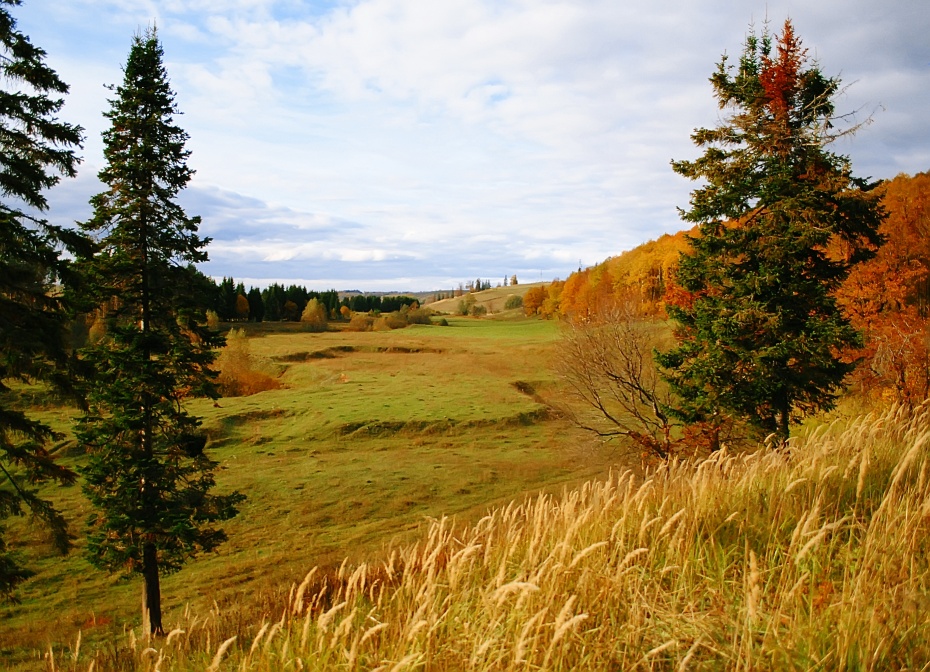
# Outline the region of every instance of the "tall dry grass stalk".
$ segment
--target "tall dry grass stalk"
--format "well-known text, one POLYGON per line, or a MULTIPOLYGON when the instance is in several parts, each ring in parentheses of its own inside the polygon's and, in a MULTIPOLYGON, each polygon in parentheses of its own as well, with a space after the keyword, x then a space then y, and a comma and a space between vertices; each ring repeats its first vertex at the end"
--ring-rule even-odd
MULTIPOLYGON (((921 669, 930 658, 930 493, 928 486, 928 415, 926 407, 913 415, 900 410, 825 427, 791 444, 789 452, 720 453, 701 463, 671 462, 640 480, 627 471, 554 497, 543 495, 493 511, 471 527, 457 527, 450 519, 433 520, 420 543, 395 550, 382 562, 326 572, 314 570, 259 622, 238 633, 219 608, 204 618, 190 614, 155 650, 133 643, 135 670, 189 670, 563 670, 808 669, 855 670, 921 669)), ((88 669, 94 658, 68 661, 72 669, 88 669)))

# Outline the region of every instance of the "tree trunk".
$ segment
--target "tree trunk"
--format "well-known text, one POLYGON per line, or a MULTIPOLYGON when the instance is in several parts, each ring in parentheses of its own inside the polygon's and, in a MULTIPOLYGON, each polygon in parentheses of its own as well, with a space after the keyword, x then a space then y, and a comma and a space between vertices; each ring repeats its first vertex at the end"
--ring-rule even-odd
POLYGON ((160 636, 164 635, 160 598, 160 588, 156 549, 154 543, 144 543, 143 552, 143 576, 144 580, 143 595, 143 635, 149 635, 160 636))
POLYGON ((778 432, 780 439, 779 447, 784 447, 787 443, 790 436, 790 405, 786 393, 782 393, 782 397, 779 401, 779 425, 778 432))

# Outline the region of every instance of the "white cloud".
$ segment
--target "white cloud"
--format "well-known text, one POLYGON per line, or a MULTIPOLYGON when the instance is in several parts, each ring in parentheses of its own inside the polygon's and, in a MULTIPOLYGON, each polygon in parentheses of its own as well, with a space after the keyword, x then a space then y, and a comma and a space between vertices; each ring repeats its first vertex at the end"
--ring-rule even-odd
MULTIPOLYGON (((657 1, 647 7, 607 0, 359 0, 354 2, 283 0, 25 0, 21 23, 73 88, 65 112, 88 128, 87 172, 102 164, 99 137, 106 94, 101 84, 118 82, 132 32, 156 19, 193 154, 190 164, 198 171, 186 203, 204 218, 204 231, 215 238, 210 266, 220 274, 279 279, 285 266, 297 278, 313 278, 373 287, 408 277, 416 285, 518 271, 566 276, 581 261, 587 265, 681 226, 674 207, 686 205, 690 185, 670 171, 669 160, 696 156, 688 137, 695 127, 713 124, 718 114, 707 80, 723 52, 738 55, 750 20, 760 26, 768 15, 776 30, 787 15, 828 74, 840 74, 852 86, 839 102, 866 115, 880 107, 873 124, 838 149, 851 155, 856 173, 878 177, 930 169, 930 143, 925 120, 930 101, 930 6, 909 0, 773 1, 753 5, 731 0, 657 1)), ((92 181, 88 176, 61 191, 61 216, 66 218, 92 181)))

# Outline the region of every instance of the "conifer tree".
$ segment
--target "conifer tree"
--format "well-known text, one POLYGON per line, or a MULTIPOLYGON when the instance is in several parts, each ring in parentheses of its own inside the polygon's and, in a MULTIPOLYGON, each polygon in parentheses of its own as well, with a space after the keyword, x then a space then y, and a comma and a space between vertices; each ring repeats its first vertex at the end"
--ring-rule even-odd
POLYGON ((869 256, 880 241, 877 231, 883 215, 871 183, 853 176, 849 158, 826 149, 837 136, 856 130, 835 131, 834 101, 841 82, 824 76, 816 64, 811 62, 788 20, 775 42, 767 30, 760 36, 750 33, 737 67, 731 67, 724 56, 711 80, 719 106, 730 113, 717 128, 696 130, 691 139, 705 152, 697 160, 672 162, 675 172, 705 184, 693 191, 684 219, 699 225, 699 235, 690 239, 692 251, 682 254, 676 279, 684 291, 681 300, 667 308, 678 325, 679 347, 658 357, 669 381, 685 402, 678 411, 685 419, 711 421, 722 412, 741 416, 762 431, 775 433, 783 442, 788 438, 791 424, 806 414, 832 407, 852 364, 840 357, 840 350, 857 344, 861 337, 838 308, 834 293, 853 265, 869 256))
POLYGON ((121 84, 105 115, 112 124, 104 134, 106 166, 98 176, 108 188, 92 198, 93 216, 82 227, 97 238, 97 252, 83 263, 97 303, 106 313, 107 333, 82 353, 96 373, 88 397, 90 411, 79 425, 79 438, 88 448, 85 491, 96 510, 89 519, 88 553, 92 562, 103 569, 143 575, 143 630, 159 635, 162 631, 159 573, 174 572, 199 552, 214 550, 227 536, 215 523, 234 516, 241 494, 213 495, 215 462, 206 457, 199 419, 184 410, 184 400, 195 395, 218 396, 210 366, 222 338, 205 326, 204 306, 197 304, 198 279, 192 265, 206 260, 207 239, 198 236, 199 217, 188 217, 174 199, 192 177, 185 145, 188 135, 174 123, 175 101, 162 61, 163 53, 154 28, 134 37, 121 84))
MULTIPOLYGON (((24 413, 16 391, 24 383, 44 381, 58 387, 68 387, 68 353, 65 327, 67 315, 60 284, 69 271, 59 254, 62 247, 73 249, 81 242, 74 232, 51 225, 41 215, 48 207, 44 191, 57 183, 61 176, 74 177, 78 160, 73 149, 81 144, 83 129, 56 119, 68 87, 44 61, 45 53, 19 31, 9 8, 20 4, 18 0, 0 0, 0 70, 5 84, 0 90, 0 484, 0 519, 29 511, 45 523, 57 548, 64 553, 71 544, 63 516, 46 501, 38 497, 33 486, 42 481, 74 482, 75 474, 55 462, 46 445, 56 435, 48 425, 24 413)), ((11 597, 14 587, 31 573, 7 546, 0 527, 0 597, 11 597)))
POLYGON ((256 322, 261 322, 264 318, 264 305, 261 292, 258 288, 252 287, 247 294, 247 298, 249 305, 249 320, 256 322))

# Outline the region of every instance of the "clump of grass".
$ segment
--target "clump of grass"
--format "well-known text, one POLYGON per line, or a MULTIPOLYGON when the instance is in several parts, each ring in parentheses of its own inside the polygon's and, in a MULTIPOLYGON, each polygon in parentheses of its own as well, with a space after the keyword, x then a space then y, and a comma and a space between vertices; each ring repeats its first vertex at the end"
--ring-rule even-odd
MULTIPOLYGON (((432 521, 419 543, 394 550, 386 560, 326 572, 315 570, 267 610, 263 622, 246 625, 218 607, 208 615, 187 614, 168 638, 154 642, 127 642, 137 669, 186 670, 365 670, 784 669, 917 669, 930 659, 930 634, 925 615, 930 607, 930 498, 927 463, 930 416, 925 407, 913 415, 900 410, 823 427, 784 450, 733 455, 722 452, 703 462, 670 462, 641 479, 626 471, 556 496, 541 495, 492 511, 473 526, 459 527, 447 518, 432 521)), ((67 669, 88 669, 90 658, 79 668, 76 656, 67 669)))
POLYGON ((384 313, 375 315, 362 313, 354 313, 345 329, 347 331, 389 331, 401 329, 413 324, 428 325, 432 324, 431 317, 434 311, 428 308, 412 307, 406 306, 400 310, 388 313, 384 313))
POLYGON ((371 331, 375 322, 375 318, 365 313, 357 313, 352 315, 349 323, 346 328, 347 331, 359 331, 357 332, 371 331))
POLYGON ((375 321, 372 328, 376 331, 387 331, 404 328, 408 326, 408 322, 405 315, 398 312, 393 312, 378 316, 375 321))

